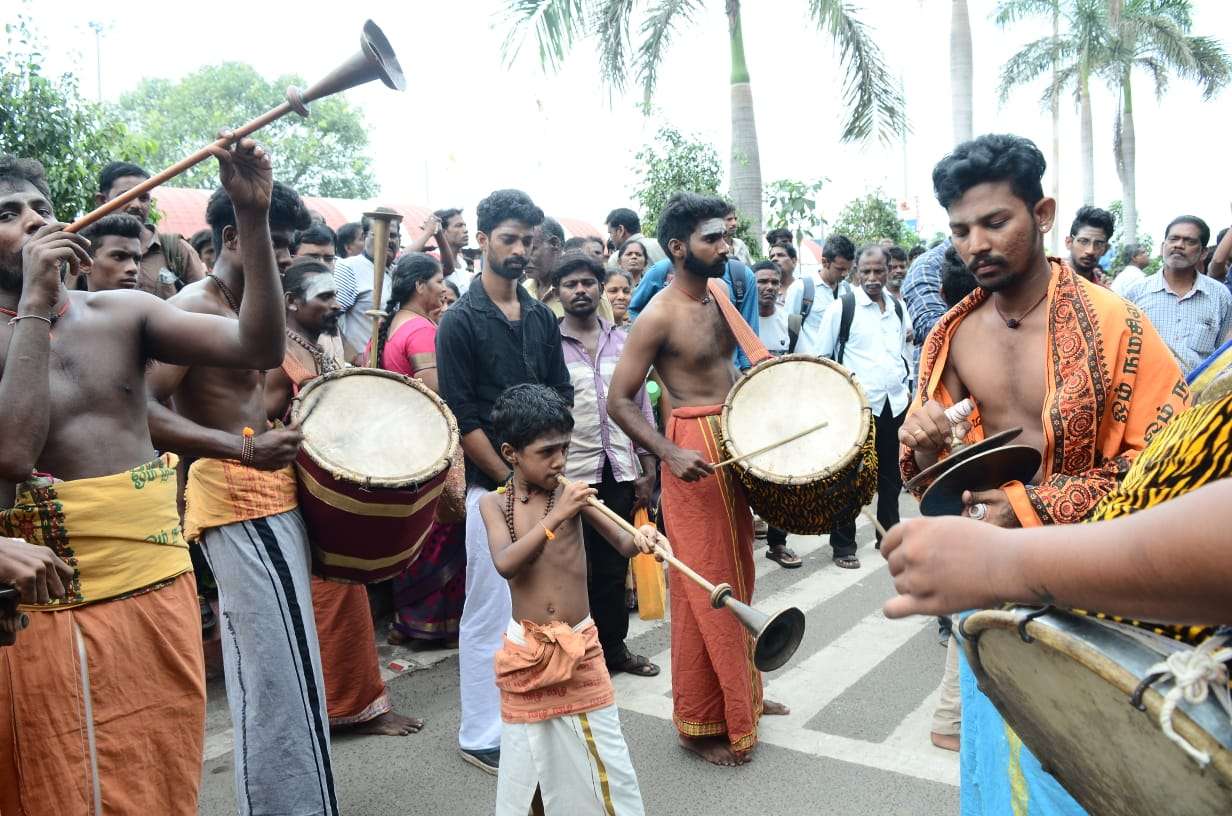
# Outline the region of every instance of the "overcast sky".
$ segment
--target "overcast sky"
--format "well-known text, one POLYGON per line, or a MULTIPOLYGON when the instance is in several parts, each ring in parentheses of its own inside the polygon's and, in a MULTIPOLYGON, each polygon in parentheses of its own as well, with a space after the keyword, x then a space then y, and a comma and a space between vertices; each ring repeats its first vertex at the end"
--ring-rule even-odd
MULTIPOLYGON (((101 23, 102 97, 113 100, 145 77, 177 78, 205 64, 246 60, 267 76, 296 72, 311 82, 356 50, 363 20, 373 17, 390 38, 409 82, 408 92, 399 95, 375 83, 347 93, 369 124, 372 157, 383 198, 401 203, 472 208, 490 190, 513 185, 525 189, 549 214, 586 219, 597 225, 612 207, 633 205, 634 155, 661 124, 669 124, 713 142, 727 166, 729 141, 729 59, 723 3, 713 0, 680 30, 662 69, 652 117, 640 114, 638 88, 612 98, 598 80, 594 43, 581 42, 558 75, 540 70, 533 42, 511 68, 501 62, 501 44, 506 36, 501 0, 413 0, 401 3, 252 3, 210 7, 68 0, 24 3, 50 46, 52 68, 77 72, 86 94, 96 93, 94 20, 101 23)), ((949 98, 949 2, 938 0, 866 0, 862 15, 904 85, 913 133, 904 145, 842 145, 838 139, 842 117, 837 53, 806 17, 807 0, 745 0, 745 44, 754 93, 764 180, 828 178, 820 203, 822 215, 832 220, 845 202, 874 188, 919 206, 925 234, 945 228, 945 216, 931 195, 930 168, 952 145, 949 98)), ((1172 215, 1194 211, 1218 229, 1232 220, 1226 156, 1232 91, 1204 104, 1196 87, 1177 79, 1158 103, 1146 77, 1137 76, 1135 99, 1138 145, 1138 196, 1141 228, 1158 240, 1172 215)), ((995 96, 1000 64, 1025 43, 1048 32, 1044 23, 1001 31, 989 20, 994 0, 970 0, 975 60, 975 132, 1010 131, 1032 138, 1050 155, 1050 118, 1038 101, 1044 84, 1019 91, 1002 107, 995 96)), ((1111 152, 1114 100, 1104 87, 1095 86, 1096 200, 1102 206, 1121 197, 1111 152)), ((1080 205, 1077 110, 1068 102, 1062 107, 1061 222, 1080 205)), ((1224 0, 1195 0, 1195 33, 1218 35, 1232 29, 1232 4, 1224 0)), ((9 2, 0 17, 11 20, 18 4, 9 2)))

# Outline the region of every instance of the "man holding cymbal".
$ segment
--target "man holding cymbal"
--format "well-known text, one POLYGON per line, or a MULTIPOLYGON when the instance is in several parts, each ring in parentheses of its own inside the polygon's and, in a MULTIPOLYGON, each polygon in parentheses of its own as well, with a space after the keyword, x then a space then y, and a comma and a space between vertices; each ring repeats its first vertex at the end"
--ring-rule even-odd
MULTIPOLYGON (((1044 251, 1043 235, 1052 228, 1057 202, 1043 195, 1044 156, 1032 142, 1013 135, 986 135, 958 146, 933 169, 934 193, 949 215, 953 245, 979 286, 940 319, 921 348, 919 392, 900 433, 902 474, 907 481, 948 455, 955 435, 971 444, 999 432, 1021 427, 1018 442, 1039 450, 1043 464, 1028 484, 1008 478, 997 488, 962 492, 962 514, 1005 528, 1074 523, 1083 520, 1116 485, 1151 438, 1185 407, 1189 391, 1167 347, 1140 311, 1116 295, 1081 278, 1044 251), (945 411, 967 398, 973 407, 964 421, 952 424, 945 411)), ((941 701, 933 726, 933 742, 940 747, 958 750, 958 717, 962 718, 964 769, 975 767, 973 740, 1007 740, 1006 729, 990 725, 998 715, 985 696, 965 681, 961 715, 957 712, 958 656, 952 640, 941 701)))

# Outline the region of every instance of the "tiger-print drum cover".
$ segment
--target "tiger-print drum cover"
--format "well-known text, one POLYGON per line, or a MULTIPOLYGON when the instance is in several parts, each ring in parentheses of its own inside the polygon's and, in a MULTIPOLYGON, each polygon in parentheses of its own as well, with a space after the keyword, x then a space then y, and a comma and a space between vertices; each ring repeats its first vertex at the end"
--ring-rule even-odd
POLYGON ((877 467, 871 411, 863 391, 848 370, 830 360, 795 353, 765 361, 753 367, 729 392, 721 416, 721 430, 726 458, 765 447, 824 420, 829 425, 794 441, 731 465, 746 490, 753 510, 772 526, 797 534, 828 533, 841 523, 850 522, 872 498, 877 484, 877 467))
POLYGON ((301 421, 304 440, 297 461, 300 508, 306 523, 313 554, 313 572, 323 578, 351 582, 373 583, 397 575, 415 559, 429 534, 453 454, 459 443, 456 420, 440 398, 420 381, 392 372, 366 368, 347 368, 314 379, 301 391, 292 409, 292 421, 301 421))

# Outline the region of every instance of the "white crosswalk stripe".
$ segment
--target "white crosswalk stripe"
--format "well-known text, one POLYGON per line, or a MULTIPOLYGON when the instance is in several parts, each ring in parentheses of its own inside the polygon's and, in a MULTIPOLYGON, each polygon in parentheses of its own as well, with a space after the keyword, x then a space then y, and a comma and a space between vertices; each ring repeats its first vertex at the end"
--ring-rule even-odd
MULTIPOLYGON (((765 676, 767 697, 787 705, 792 713, 781 717, 764 717, 759 724, 759 741, 819 757, 840 760, 949 785, 958 785, 958 755, 934 748, 928 737, 938 692, 934 691, 921 700, 882 742, 871 742, 807 727, 809 722, 850 688, 855 686, 918 634, 932 626, 931 619, 888 620, 877 606, 852 626, 810 654, 798 654, 784 670, 765 676)), ((755 598, 755 606, 770 613, 792 605, 809 614, 860 582, 886 571, 886 565, 868 541, 858 549, 864 567, 858 570, 844 570, 831 565, 824 550, 828 543, 825 536, 791 537, 790 545, 803 559, 821 550, 820 556, 807 561, 799 579, 769 595, 755 598)), ((624 674, 614 677, 619 707, 668 721, 672 718, 670 647, 649 658, 663 668, 659 676, 647 679, 624 674)), ((666 621, 631 621, 631 636, 645 634, 670 624, 666 621)), ((781 568, 767 560, 765 567, 758 563, 759 580, 781 568)))

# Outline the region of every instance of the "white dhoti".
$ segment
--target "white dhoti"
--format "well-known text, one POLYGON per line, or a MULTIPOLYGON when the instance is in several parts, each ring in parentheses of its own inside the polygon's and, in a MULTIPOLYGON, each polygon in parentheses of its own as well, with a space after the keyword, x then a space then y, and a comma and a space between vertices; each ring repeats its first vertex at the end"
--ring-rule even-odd
POLYGON ((467 553, 464 606, 459 626, 459 661, 461 712, 458 743, 463 750, 486 751, 497 748, 501 741, 500 694, 495 684, 494 657, 501 647, 504 628, 510 619, 512 606, 508 585, 495 569, 489 548, 485 525, 479 507, 479 500, 487 492, 483 487, 471 486, 467 488, 465 541, 467 553))
MULTIPOLYGON (((645 812, 636 776, 621 728, 617 707, 613 704, 587 712, 560 716, 533 723, 502 723, 500 768, 498 778, 496 816, 527 816, 537 787, 540 791, 545 814, 551 816, 644 816, 645 812)), ((505 634, 515 642, 524 643, 521 625, 511 621, 505 634)), ((574 628, 593 626, 589 618, 574 628)))

